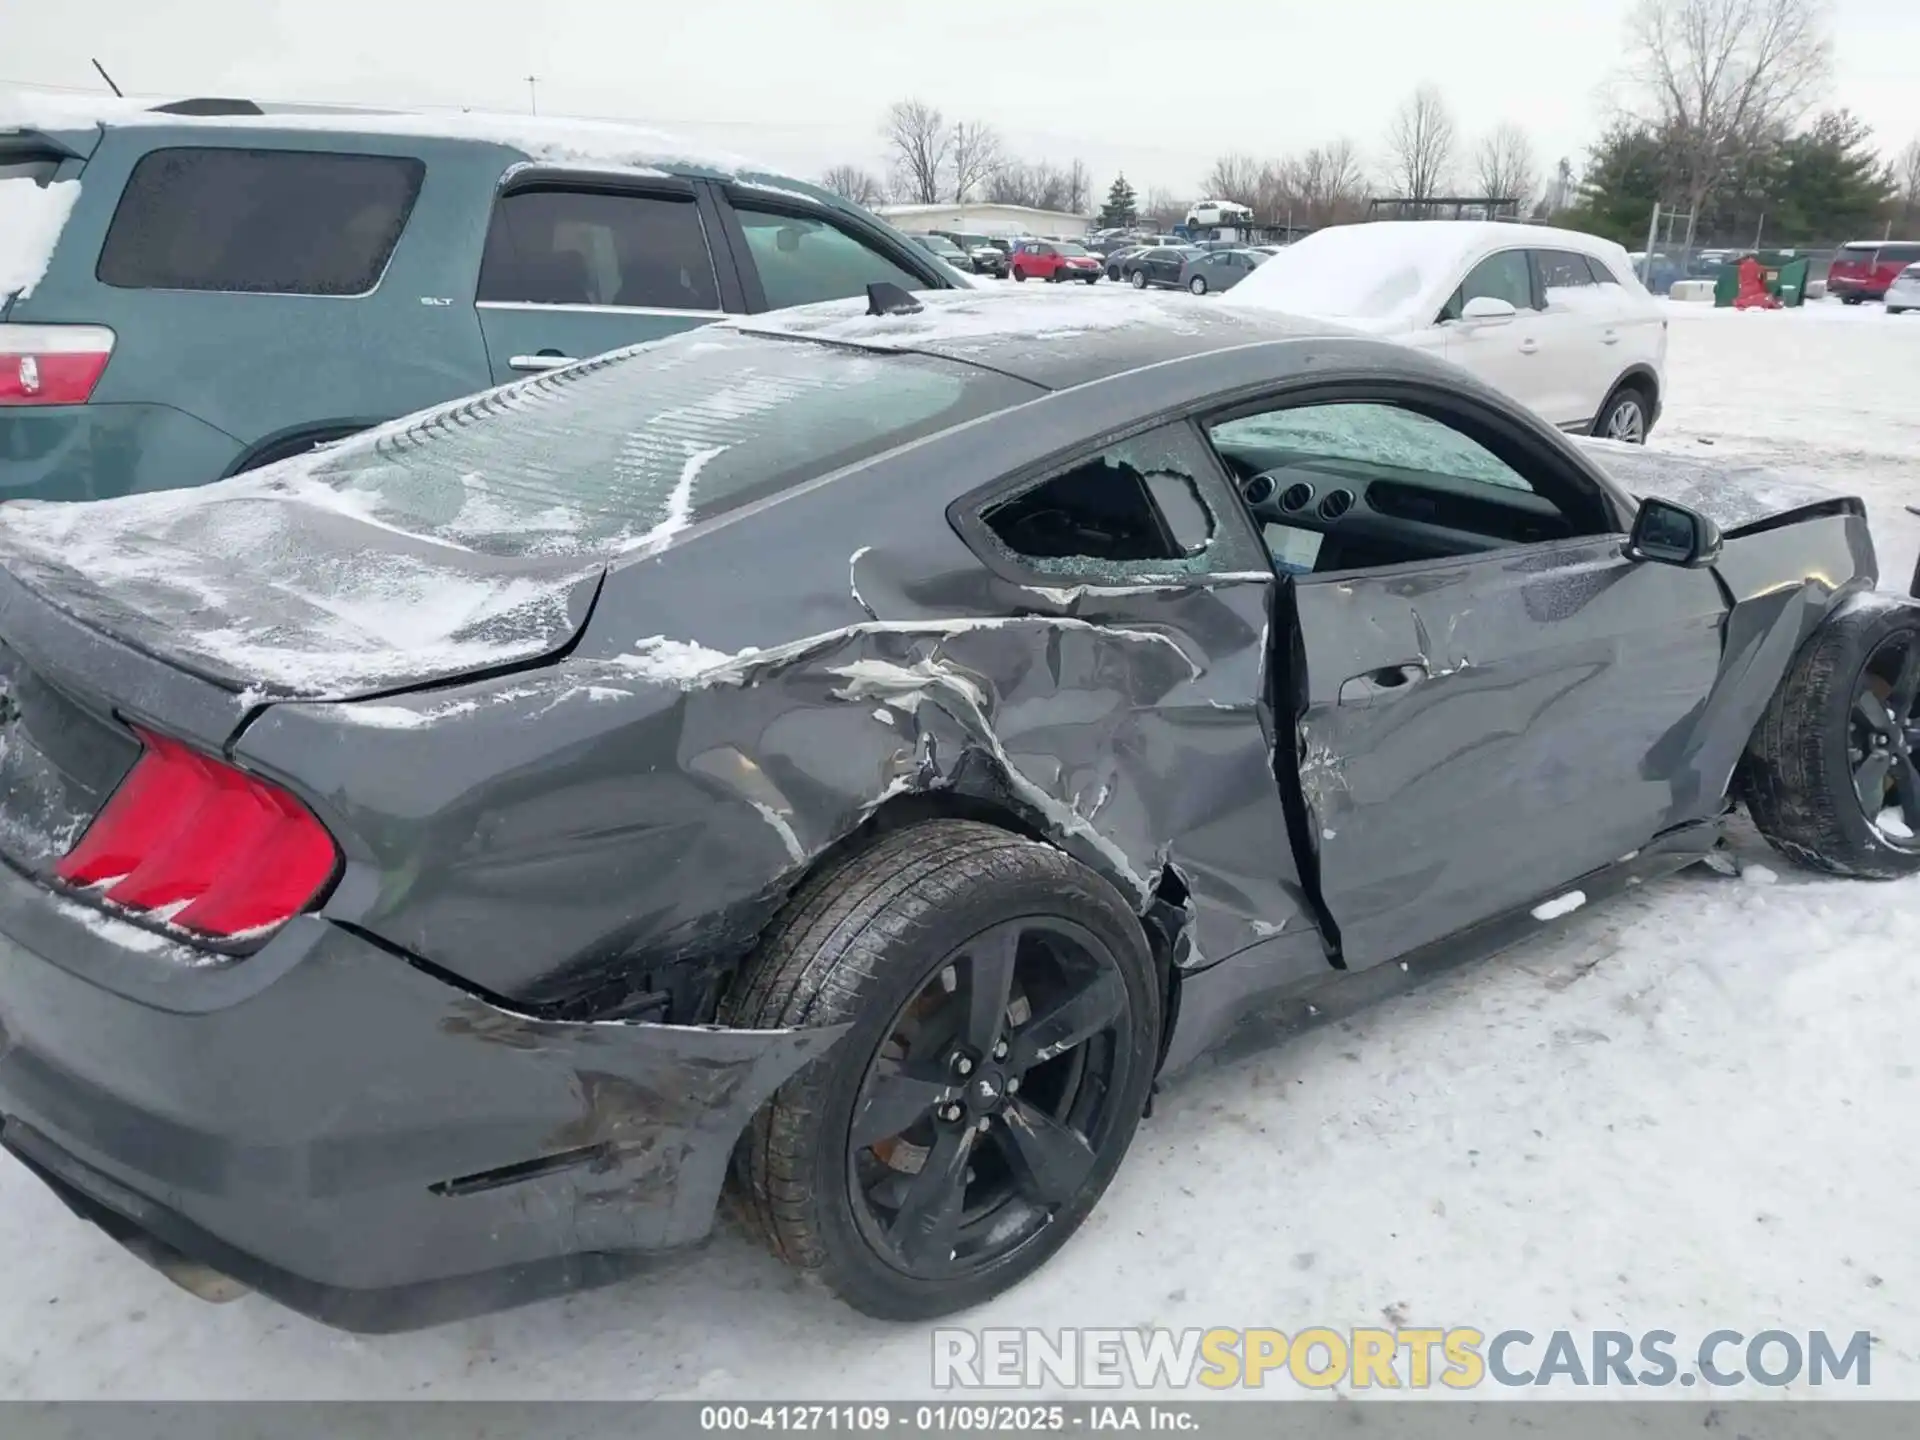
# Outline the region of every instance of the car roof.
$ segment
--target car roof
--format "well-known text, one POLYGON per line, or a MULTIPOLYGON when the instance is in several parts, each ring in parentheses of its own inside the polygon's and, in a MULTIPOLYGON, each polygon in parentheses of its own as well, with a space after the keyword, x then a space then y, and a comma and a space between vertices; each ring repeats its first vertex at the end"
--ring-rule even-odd
POLYGON ((394 109, 288 105, 252 101, 178 102, 25 91, 0 96, 0 132, 157 128, 231 134, 375 136, 502 146, 541 164, 647 172, 696 171, 751 183, 756 176, 771 178, 813 203, 844 204, 816 186, 783 177, 770 167, 733 152, 699 146, 667 132, 630 122, 475 111, 424 112, 394 109), (163 104, 246 106, 249 113, 192 113, 162 108, 163 104))
MULTIPOLYGON (((1050 390, 1064 389, 1157 364, 1251 344, 1353 336, 1353 332, 1332 322, 1197 304, 1188 296, 1147 294, 1129 290, 1064 294, 1018 290, 971 290, 917 294, 921 310, 912 314, 870 315, 865 301, 837 301, 723 321, 723 327, 881 351, 919 353, 984 367, 1050 390)), ((1380 341, 1384 364, 1403 353, 1380 341)))

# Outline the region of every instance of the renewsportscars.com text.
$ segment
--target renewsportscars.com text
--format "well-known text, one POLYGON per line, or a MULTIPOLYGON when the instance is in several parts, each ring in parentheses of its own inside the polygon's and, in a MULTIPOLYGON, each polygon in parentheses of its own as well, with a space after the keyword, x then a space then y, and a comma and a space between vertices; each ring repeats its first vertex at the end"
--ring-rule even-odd
POLYGON ((1044 1387, 1221 1390, 1270 1387, 1467 1390, 1485 1386, 1552 1388, 1870 1386, 1872 1335, 1865 1332, 1718 1329, 1685 1341, 1674 1332, 1481 1330, 1477 1328, 1307 1328, 1291 1333, 1273 1329, 936 1329, 932 1336, 932 1385, 939 1390, 1044 1387))

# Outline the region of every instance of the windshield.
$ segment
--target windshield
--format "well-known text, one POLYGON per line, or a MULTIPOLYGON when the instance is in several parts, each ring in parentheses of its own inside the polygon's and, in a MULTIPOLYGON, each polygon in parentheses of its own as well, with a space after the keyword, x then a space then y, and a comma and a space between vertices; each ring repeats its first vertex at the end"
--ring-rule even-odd
POLYGON ((1063 257, 1082 257, 1088 254, 1087 250, 1081 245, 1070 242, 1054 242, 1057 252, 1063 257))
POLYGON ((1316 232, 1281 250, 1234 288, 1231 299, 1241 306, 1257 306, 1306 315, 1377 320, 1409 318, 1425 296, 1453 275, 1458 257, 1458 245, 1448 243, 1444 224, 1409 222, 1396 224, 1342 226, 1316 232))

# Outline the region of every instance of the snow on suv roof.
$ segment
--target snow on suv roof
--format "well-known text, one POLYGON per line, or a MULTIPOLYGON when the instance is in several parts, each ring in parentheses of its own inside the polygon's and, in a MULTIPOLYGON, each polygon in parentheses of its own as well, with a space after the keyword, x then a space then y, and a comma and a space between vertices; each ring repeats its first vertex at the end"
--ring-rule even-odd
POLYGON ((745 172, 775 173, 772 168, 732 152, 705 149, 664 131, 620 121, 473 112, 423 112, 259 103, 260 114, 189 115, 153 108, 164 101, 22 90, 0 93, 0 131, 66 129, 95 125, 111 127, 153 126, 271 131, 308 130, 451 139, 504 145, 536 159, 565 163, 594 162, 628 168, 679 164, 730 175, 745 172))

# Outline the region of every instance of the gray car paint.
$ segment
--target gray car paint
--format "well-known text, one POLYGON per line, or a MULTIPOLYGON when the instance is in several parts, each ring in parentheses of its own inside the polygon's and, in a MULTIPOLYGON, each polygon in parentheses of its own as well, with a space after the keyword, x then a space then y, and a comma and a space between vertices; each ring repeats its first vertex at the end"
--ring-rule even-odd
MULTIPOLYGON (((690 528, 659 554, 612 567, 566 653, 519 671, 357 703, 264 703, 81 626, 16 577, 0 579, 0 639, 100 728, 131 714, 214 747, 301 794, 340 839, 344 870, 321 911, 286 926, 247 960, 179 969, 155 964, 18 878, 0 896, 0 927, 21 952, 0 970, 0 1103, 80 1163, 140 1192, 161 1185, 138 1125, 109 1148, 85 1140, 107 1112, 72 1078, 96 1069, 124 1091, 143 1067, 192 1069, 165 1016, 197 1010, 231 1053, 224 1075, 308 1056, 316 1105, 339 1111, 355 1083, 296 1035, 310 991, 342 1055, 376 1037, 385 1127, 346 1149, 324 1195, 313 1188, 318 1116, 288 1142, 310 1224, 291 1231, 262 1216, 285 1178, 236 1174, 227 1194, 168 1196, 274 1275, 293 1270, 347 1293, 276 1292, 341 1324, 392 1310, 354 1297, 371 1277, 426 1286, 463 1271, 683 1241, 702 1231, 731 1133, 764 1095, 833 1037, 700 1029, 763 926, 808 869, 871 825, 948 812, 983 815, 1052 840, 1108 880, 1140 913, 1170 974, 1170 1064, 1188 1064, 1252 1005, 1385 957, 1390 943, 1351 901, 1379 894, 1429 951, 1486 949, 1535 930, 1525 905, 1578 879, 1594 890, 1692 858, 1712 843, 1733 763, 1801 639, 1874 569, 1858 502, 1825 502, 1793 522, 1731 532, 1712 571, 1626 565, 1617 534, 1345 580, 1285 581, 1266 571, 1049 586, 1001 574, 940 513, 987 488, 1165 418, 1305 385, 1387 380, 1467 397, 1583 474, 1624 531, 1634 500, 1564 440, 1440 361, 1338 334, 1209 318, 1046 341, 904 326, 892 344, 989 365, 1054 392, 690 528), (382 1192, 418 1194, 491 1168, 503 1172, 465 1197, 548 1222, 500 1247, 474 1238, 419 1256, 411 1220, 386 1242, 369 1222, 382 1192), (1561 797, 1504 826, 1483 795, 1494 736, 1514 764, 1527 723, 1544 712, 1560 721, 1541 756, 1591 755, 1561 797), (502 1097, 524 1072, 571 1129, 488 1129, 470 1145, 398 1143, 450 1117, 464 1079, 502 1097), (1490 842, 1454 874, 1393 850, 1395 819, 1431 845, 1465 806, 1490 842), (1413 657, 1435 682, 1387 705, 1339 706, 1346 677, 1413 657), (661 1101, 664 1091, 711 1096, 716 1063, 737 1081, 705 1121, 661 1101), (324 1238, 350 1224, 368 1250, 346 1262, 324 1238), (1497 612, 1456 629, 1489 574, 1497 612), (75 981, 96 982, 71 1011, 40 998, 75 981), (1635 779, 1618 806, 1598 794, 1608 773, 1635 779), (1337 844, 1349 824, 1373 835, 1368 854, 1337 844), (1493 842, 1528 868, 1501 880, 1493 842), (700 646, 691 665, 659 640, 700 646)), ((302 1116, 259 1108, 208 1116, 278 1151, 277 1126, 302 1116)), ((777 322, 788 334, 845 324, 841 310, 777 322)), ((12 728, 13 750, 46 740, 32 716, 12 728)), ((1223 525, 1236 502, 1214 476, 1223 525)))

